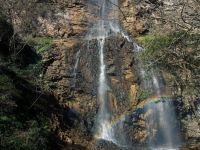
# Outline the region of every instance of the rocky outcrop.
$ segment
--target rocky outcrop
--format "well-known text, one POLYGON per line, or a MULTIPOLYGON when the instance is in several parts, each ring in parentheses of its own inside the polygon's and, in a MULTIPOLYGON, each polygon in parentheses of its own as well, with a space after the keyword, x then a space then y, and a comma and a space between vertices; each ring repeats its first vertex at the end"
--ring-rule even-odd
POLYGON ((121 23, 125 30, 129 32, 132 37, 135 37, 145 33, 148 32, 149 29, 147 25, 147 21, 146 19, 142 19, 138 14, 138 10, 136 9, 136 5, 137 6, 135 2, 128 0, 120 0, 119 10, 121 23))
POLYGON ((70 1, 66 0, 60 0, 56 1, 39 1, 36 3, 31 1, 26 5, 29 5, 21 9, 25 13, 20 13, 16 9, 16 13, 13 14, 13 21, 15 32, 16 33, 20 34, 22 37, 30 33, 30 30, 33 36, 40 36, 44 37, 45 36, 57 38, 67 38, 73 36, 83 36, 87 31, 88 22, 89 14, 87 8, 87 2, 83 0, 74 0, 70 1), (33 13, 29 12, 31 11, 35 13, 33 13))
MULTIPOLYGON (((66 0, 60 0, 56 1, 39 1, 38 3, 30 2, 29 6, 26 7, 21 11, 25 13, 18 12, 18 8, 13 15, 13 21, 15 32, 20 34, 22 36, 29 34, 31 30, 32 36, 48 36, 56 38, 66 38, 75 36, 78 38, 85 35, 91 25, 99 19, 96 13, 99 8, 94 2, 85 0, 74 0, 70 1, 66 0), (31 22, 29 19, 26 18, 31 18, 31 22)), ((140 17, 139 12, 135 7, 135 3, 129 0, 120 0, 118 6, 114 6, 119 10, 120 21, 125 30, 126 30, 134 37, 147 32, 148 28, 146 25, 147 20, 140 17)))

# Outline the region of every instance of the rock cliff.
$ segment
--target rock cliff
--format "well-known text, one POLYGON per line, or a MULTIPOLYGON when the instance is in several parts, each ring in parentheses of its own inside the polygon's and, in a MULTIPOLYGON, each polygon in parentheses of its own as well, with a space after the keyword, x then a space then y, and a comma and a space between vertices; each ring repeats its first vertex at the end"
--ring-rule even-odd
MULTIPOLYGON (((45 82, 55 94, 61 105, 68 109, 69 108, 77 117, 77 119, 73 118, 70 120, 74 120, 70 129, 63 129, 58 132, 63 135, 61 136, 66 143, 72 143, 82 145, 86 147, 90 147, 93 140, 93 135, 95 131, 95 117, 97 114, 99 102, 97 96, 99 64, 99 56, 97 40, 87 41, 85 36, 92 23, 96 21, 95 15, 91 15, 90 13, 96 10, 88 10, 91 6, 95 9, 92 3, 88 3, 84 1, 73 1, 68 4, 63 14, 59 14, 61 18, 57 17, 61 23, 60 30, 56 30, 55 20, 49 21, 54 17, 49 17, 48 21, 39 22, 41 23, 40 29, 42 35, 44 30, 49 35, 55 37, 60 37, 65 39, 54 40, 54 47, 44 54, 43 60, 45 65, 45 70, 43 74, 45 82), (76 70, 74 70, 77 59, 76 55, 79 55, 79 61, 76 70), (74 137, 74 132, 78 135, 74 137), (81 141, 77 136, 81 137, 81 141), (76 76, 73 72, 76 71, 76 76)), ((134 58, 133 47, 127 40, 119 36, 117 37, 112 37, 106 40, 105 49, 106 53, 105 58, 107 68, 106 69, 106 73, 111 91, 107 93, 111 104, 112 112, 116 115, 114 119, 126 112, 132 113, 138 117, 130 119, 129 118, 127 125, 128 136, 133 143, 146 143, 148 134, 147 127, 144 121, 149 112, 143 112, 138 114, 137 106, 141 105, 138 99, 138 89, 140 84, 134 58), (129 128, 131 123, 134 128, 129 128)), ((137 2, 133 3, 128 0, 121 0, 119 6, 120 18, 120 22, 124 30, 128 31, 131 36, 134 37, 144 34, 153 29, 150 25, 148 17, 152 16, 159 6, 163 5, 161 1, 137 2)), ((153 24, 156 25, 157 21, 153 19, 153 24)))

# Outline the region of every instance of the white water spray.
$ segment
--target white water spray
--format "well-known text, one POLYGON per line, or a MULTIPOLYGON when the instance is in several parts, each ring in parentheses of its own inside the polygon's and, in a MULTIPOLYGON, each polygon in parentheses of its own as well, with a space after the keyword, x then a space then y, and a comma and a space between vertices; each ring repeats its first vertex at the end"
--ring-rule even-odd
POLYGON ((170 98, 162 98, 162 95, 165 91, 165 85, 164 80, 159 79, 162 75, 154 69, 149 70, 151 71, 147 71, 139 64, 139 69, 144 88, 147 89, 152 92, 153 96, 156 96, 160 102, 148 106, 148 109, 151 110, 147 117, 147 121, 149 134, 149 146, 154 150, 154 149, 159 150, 176 150, 180 144, 181 140, 179 135, 180 133, 179 127, 172 127, 175 126, 173 125, 178 126, 173 123, 177 123, 177 121, 174 109, 173 103, 170 98), (148 78, 144 77, 148 76, 148 78))
MULTIPOLYGON (((149 128, 153 128, 153 129, 157 130, 158 137, 157 138, 155 143, 153 140, 153 138, 150 138, 150 146, 158 149, 171 149, 176 150, 180 144, 181 141, 180 136, 180 132, 179 127, 173 127, 174 124, 172 123, 177 122, 175 113, 174 108, 172 101, 170 101, 170 98, 167 98, 164 102, 160 102, 152 107, 154 108, 151 108, 153 112, 154 113, 150 114, 149 119, 151 120, 154 118, 156 118, 156 122, 154 122, 151 124, 150 124, 149 128)), ((163 82, 159 80, 157 76, 154 74, 152 74, 153 86, 155 90, 155 92, 157 96, 161 96, 162 91, 161 88, 165 86, 163 82)))

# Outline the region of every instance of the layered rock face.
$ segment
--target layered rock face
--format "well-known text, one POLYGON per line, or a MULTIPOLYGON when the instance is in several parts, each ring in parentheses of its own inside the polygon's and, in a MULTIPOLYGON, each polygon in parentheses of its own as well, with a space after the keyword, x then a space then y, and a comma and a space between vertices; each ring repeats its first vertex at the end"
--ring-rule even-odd
MULTIPOLYGON (((98 43, 96 40, 84 41, 80 42, 82 43, 77 44, 76 40, 72 39, 71 44, 67 43, 71 41, 59 41, 59 43, 55 43, 55 47, 45 54, 44 61, 46 65, 46 71, 44 72, 45 84, 49 85, 49 86, 62 105, 66 107, 71 109, 77 115, 79 119, 72 126, 81 131, 77 134, 83 133, 86 135, 80 135, 81 139, 85 139, 86 144, 86 137, 92 137, 95 130, 95 120, 97 113, 99 104, 98 95, 98 81, 100 72, 99 59, 98 43), (76 76, 74 76, 74 69, 77 59, 76 55, 79 51, 80 49, 79 61, 78 65, 76 69, 76 76), (61 49, 60 47, 61 43, 63 45, 61 49)), ((110 104, 110 108, 113 114, 113 121, 119 121, 119 116, 123 114, 128 110, 137 105, 136 95, 138 86, 137 85, 137 79, 136 72, 134 68, 134 55, 132 43, 127 42, 127 40, 119 36, 117 37, 111 37, 106 39, 105 46, 105 51, 106 75, 108 83, 109 89, 110 89, 107 95, 110 104)), ((80 141, 72 136, 71 138, 77 143, 82 144, 83 142, 79 143, 80 141)))
MULTIPOLYGON (((16 13, 12 14, 13 19, 12 19, 14 27, 16 33, 20 33, 22 36, 28 34, 26 33, 30 33, 36 36, 50 36, 56 38, 67 38, 76 36, 77 38, 82 37, 86 34, 91 24, 95 22, 99 19, 95 13, 101 8, 93 4, 93 1, 83 0, 58 0, 56 1, 38 1, 37 3, 30 1, 30 4, 27 4, 27 9, 23 8, 20 13, 17 5, 15 9, 16 13)), ((137 9, 136 10, 135 3, 129 0, 119 0, 119 6, 114 6, 119 9, 120 19, 121 24, 124 28, 126 30, 133 36, 137 36, 142 33, 144 33, 149 30, 146 23, 148 21, 141 16, 140 17, 141 11, 144 7, 137 9)), ((23 5, 22 3, 18 6, 23 5)))
MULTIPOLYGON (((63 22, 64 27, 60 27, 61 30, 67 28, 66 36, 62 36, 66 39, 56 40, 54 42, 54 46, 49 51, 44 53, 43 61, 45 65, 44 80, 49 89, 52 90, 62 106, 67 109, 69 108, 78 118, 71 118, 71 120, 75 120, 70 123, 70 127, 67 131, 61 130, 59 132, 61 139, 67 143, 71 143, 80 144, 86 147, 91 144, 87 143, 92 140, 95 129, 96 118, 99 104, 98 96, 98 81, 100 72, 98 43, 95 39, 89 41, 83 36, 86 32, 87 28, 96 20, 94 15, 89 16, 87 12, 87 5, 93 5, 82 1, 69 3, 65 13, 65 17, 67 13, 72 15, 68 18, 61 18, 59 22, 63 22), (78 57, 78 65, 76 69, 74 69, 77 61, 76 53, 80 53, 78 57), (74 137, 74 132, 78 135, 74 137)), ((119 120, 119 116, 129 109, 136 106, 138 102, 136 101, 137 89, 138 89, 136 72, 134 66, 134 56, 132 43, 127 42, 127 40, 119 36, 106 39, 105 46, 106 75, 108 79, 108 84, 110 89, 107 95, 109 99, 111 109, 113 114, 113 122, 119 120)), ((46 23, 55 24, 60 23, 58 22, 51 22, 46 21, 41 24, 38 29, 54 37, 63 37, 57 34, 58 33, 55 27, 50 28, 44 24, 46 23), (44 26, 45 30, 42 30, 44 26)), ((135 30, 135 28, 131 28, 130 30, 135 30)), ((139 31, 133 31, 134 34, 139 31)), ((49 17, 50 19, 54 17, 49 17)))
POLYGON ((147 32, 148 32, 149 28, 146 19, 142 19, 142 18, 139 14, 139 9, 136 9, 136 3, 130 0, 120 0, 119 10, 120 14, 120 20, 121 24, 124 28, 127 31, 134 37, 141 35, 139 34, 143 34, 147 32))
POLYGON ((37 3, 30 1, 30 6, 27 6, 28 10, 24 9, 22 9, 22 13, 18 13, 16 10, 16 14, 13 14, 13 21, 15 32, 20 33, 22 36, 27 34, 31 32, 34 36, 40 36, 44 37, 45 36, 57 38, 67 38, 72 36, 76 36, 78 37, 82 36, 87 32, 88 18, 90 17, 88 12, 87 5, 87 1, 81 0, 74 0, 70 1, 66 0, 60 0, 56 1, 40 1, 37 3))

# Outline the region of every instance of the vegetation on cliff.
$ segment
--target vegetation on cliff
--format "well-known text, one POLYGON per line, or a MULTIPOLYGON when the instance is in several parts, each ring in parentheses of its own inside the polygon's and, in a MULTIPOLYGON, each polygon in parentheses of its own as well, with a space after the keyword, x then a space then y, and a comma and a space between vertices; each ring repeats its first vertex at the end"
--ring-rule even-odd
MULTIPOLYGON (((1 149, 14 150, 12 149, 18 150, 25 149, 34 150, 38 150, 51 149, 53 146, 51 142, 55 139, 51 128, 51 114, 55 113, 54 108, 50 108, 52 104, 55 108, 57 104, 51 93, 43 91, 41 85, 40 75, 42 72, 42 65, 40 61, 41 57, 35 50, 35 49, 17 37, 17 35, 13 35, 13 29, 11 24, 10 24, 2 17, 0 20, 0 50, 0 103, 1 108, 0 117, 0 127, 1 149)), ((40 52, 45 48, 37 47, 40 52)))
POLYGON ((149 62, 146 64, 148 68, 152 67, 157 66, 162 70, 172 75, 173 76, 172 80, 173 80, 172 86, 176 87, 180 87, 181 90, 179 94, 181 94, 185 89, 189 89, 189 87, 193 89, 192 93, 189 94, 196 94, 196 95, 200 92, 199 89, 199 76, 198 72, 200 72, 199 68, 200 60, 199 55, 200 49, 199 44, 200 46, 200 34, 196 33, 192 33, 184 31, 180 32, 173 32, 166 35, 148 35, 141 37, 138 38, 138 41, 145 47, 145 51, 142 52, 139 57, 145 62, 149 62))

